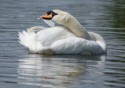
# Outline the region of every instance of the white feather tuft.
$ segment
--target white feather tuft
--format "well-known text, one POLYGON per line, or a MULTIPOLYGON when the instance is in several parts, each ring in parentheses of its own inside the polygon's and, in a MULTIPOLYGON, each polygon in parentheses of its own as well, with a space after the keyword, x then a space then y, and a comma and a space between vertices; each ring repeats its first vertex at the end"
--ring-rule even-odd
POLYGON ((41 50, 42 48, 42 44, 38 41, 37 41, 36 37, 37 37, 35 32, 30 32, 27 30, 28 31, 19 32, 18 36, 19 34, 19 43, 28 48, 29 48, 29 50, 35 53, 41 50))

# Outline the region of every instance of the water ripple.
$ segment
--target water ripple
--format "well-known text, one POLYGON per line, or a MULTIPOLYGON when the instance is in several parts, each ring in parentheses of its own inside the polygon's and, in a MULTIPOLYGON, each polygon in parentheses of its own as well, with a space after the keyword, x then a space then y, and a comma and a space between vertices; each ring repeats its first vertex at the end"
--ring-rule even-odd
POLYGON ((16 88, 20 86, 20 88, 84 88, 125 88, 125 66, 124 62, 125 54, 125 46, 124 48, 125 42, 125 21, 123 20, 125 15, 124 7, 125 1, 123 0, 82 0, 78 1, 74 0, 70 1, 65 0, 61 1, 55 0, 36 0, 38 1, 30 0, 19 0, 21 1, 15 0, 0 0, 0 84, 1 88, 16 88), (67 56, 61 55, 63 56, 56 56, 48 57, 37 55, 29 55, 28 50, 24 47, 19 44, 17 37, 18 37, 17 33, 23 30, 32 26, 37 26, 41 25, 46 26, 43 22, 38 20, 37 17, 49 10, 53 9, 61 9, 69 12, 79 20, 81 24, 85 26, 88 31, 92 31, 101 34, 106 41, 107 45, 107 56, 79 56, 71 55, 67 56))

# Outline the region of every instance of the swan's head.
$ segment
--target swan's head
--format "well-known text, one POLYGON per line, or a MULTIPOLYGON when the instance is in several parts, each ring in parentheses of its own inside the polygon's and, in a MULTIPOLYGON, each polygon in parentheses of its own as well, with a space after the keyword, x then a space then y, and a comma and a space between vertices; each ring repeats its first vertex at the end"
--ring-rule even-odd
POLYGON ((63 24, 62 25, 66 24, 71 16, 69 13, 59 10, 51 10, 53 11, 49 11, 44 15, 40 16, 40 18, 47 20, 52 20, 59 24, 63 24))

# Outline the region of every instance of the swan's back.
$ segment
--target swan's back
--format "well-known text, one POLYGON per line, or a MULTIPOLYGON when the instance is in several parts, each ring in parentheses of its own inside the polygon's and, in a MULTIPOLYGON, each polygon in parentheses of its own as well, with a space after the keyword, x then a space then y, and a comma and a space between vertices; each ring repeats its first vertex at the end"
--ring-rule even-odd
POLYGON ((65 30, 67 29, 63 27, 53 27, 51 28, 50 28, 40 31, 37 33, 36 32, 37 38, 37 40, 41 42, 43 44, 41 45, 48 46, 49 46, 55 42, 59 40, 64 39, 70 36, 71 37, 75 36, 71 33, 67 31, 69 30, 65 30))

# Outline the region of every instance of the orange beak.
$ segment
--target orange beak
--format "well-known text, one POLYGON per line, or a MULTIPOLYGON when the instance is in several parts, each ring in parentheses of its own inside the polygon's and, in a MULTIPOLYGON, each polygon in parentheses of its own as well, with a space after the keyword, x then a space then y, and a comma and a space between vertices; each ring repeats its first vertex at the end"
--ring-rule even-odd
POLYGON ((39 17, 43 19, 49 19, 47 20, 52 19, 53 15, 52 17, 52 14, 48 14, 50 15, 46 14, 39 17))

